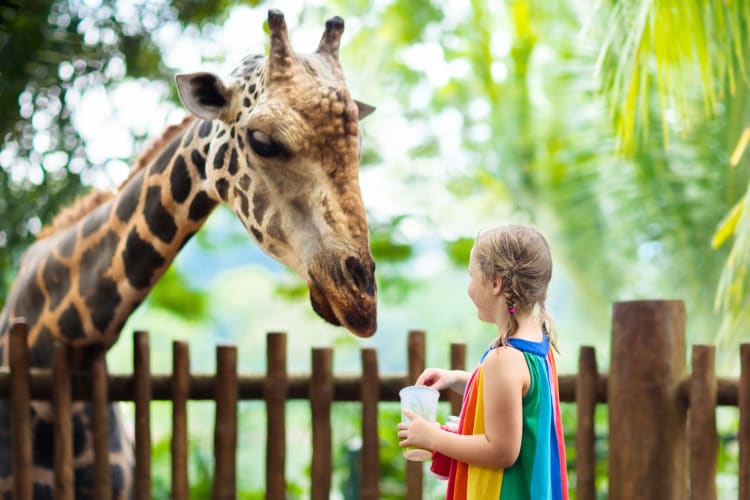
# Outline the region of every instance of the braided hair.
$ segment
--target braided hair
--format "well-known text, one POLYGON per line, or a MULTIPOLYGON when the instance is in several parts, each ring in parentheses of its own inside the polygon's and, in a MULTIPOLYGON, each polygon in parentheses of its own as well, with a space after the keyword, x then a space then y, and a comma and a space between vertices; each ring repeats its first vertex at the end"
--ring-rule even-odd
POLYGON ((516 333, 519 327, 516 312, 532 313, 536 311, 540 317, 543 329, 550 339, 550 343, 557 352, 556 333, 552 319, 545 307, 547 288, 552 274, 552 261, 549 246, 543 235, 534 228, 518 225, 503 225, 482 231, 476 239, 473 252, 483 276, 487 281, 497 277, 502 280, 503 292, 509 317, 508 326, 495 342, 496 347, 507 344, 507 339, 516 333))

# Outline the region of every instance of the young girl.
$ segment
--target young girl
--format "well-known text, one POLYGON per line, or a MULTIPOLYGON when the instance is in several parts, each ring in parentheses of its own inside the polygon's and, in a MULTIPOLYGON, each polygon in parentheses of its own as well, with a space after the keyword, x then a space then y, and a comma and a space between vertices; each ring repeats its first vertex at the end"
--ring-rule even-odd
POLYGON ((556 368, 550 346, 556 349, 554 327, 544 305, 552 268, 551 256, 546 239, 532 227, 505 225, 480 232, 470 255, 468 294, 476 306, 479 320, 497 324, 498 337, 483 355, 479 365, 473 372, 429 368, 422 373, 415 384, 439 389, 450 388, 464 395, 457 433, 451 433, 405 409, 404 413, 411 421, 397 425, 400 445, 430 449, 452 458, 446 499, 534 499, 568 499, 565 453, 559 405, 556 368))

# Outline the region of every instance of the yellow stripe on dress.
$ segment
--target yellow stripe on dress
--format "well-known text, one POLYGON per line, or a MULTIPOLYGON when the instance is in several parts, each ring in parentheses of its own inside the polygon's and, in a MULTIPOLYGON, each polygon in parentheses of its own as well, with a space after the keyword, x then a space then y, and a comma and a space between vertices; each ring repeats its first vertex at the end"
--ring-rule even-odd
MULTIPOLYGON (((503 477, 503 470, 498 471, 497 469, 478 466, 476 465, 468 465, 467 492, 467 499, 499 499, 501 490, 503 477)), ((476 435, 485 433, 484 415, 484 401, 483 366, 481 366, 477 375, 476 386, 476 402, 473 431, 471 434, 476 435)))

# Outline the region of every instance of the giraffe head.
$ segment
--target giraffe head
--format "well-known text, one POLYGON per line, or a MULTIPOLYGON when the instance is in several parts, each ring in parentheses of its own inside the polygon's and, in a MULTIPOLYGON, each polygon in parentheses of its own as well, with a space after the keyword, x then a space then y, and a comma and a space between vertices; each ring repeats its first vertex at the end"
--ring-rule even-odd
POLYGON ((283 15, 271 9, 267 18, 271 37, 269 56, 247 56, 226 81, 211 73, 180 74, 176 77, 179 92, 186 109, 204 121, 197 128, 197 135, 208 139, 205 144, 207 193, 230 206, 262 249, 297 273, 308 284, 312 308, 328 322, 345 327, 358 336, 368 337, 376 331, 377 294, 366 217, 358 180, 361 135, 358 121, 375 109, 350 98, 338 58, 338 49, 345 22, 339 17, 329 19, 317 50, 310 54, 297 54, 291 48, 283 15))

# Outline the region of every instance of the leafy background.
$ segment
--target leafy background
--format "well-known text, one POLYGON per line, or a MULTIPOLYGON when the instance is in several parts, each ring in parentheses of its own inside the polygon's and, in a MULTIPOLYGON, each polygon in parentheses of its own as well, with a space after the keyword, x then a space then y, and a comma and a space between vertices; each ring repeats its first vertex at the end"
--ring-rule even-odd
MULTIPOLYGON (((465 295, 467 258, 472 239, 480 228, 506 220, 536 225, 549 237, 557 264, 548 303, 560 330, 562 371, 574 372, 579 345, 595 345, 602 371, 608 364, 611 304, 618 300, 676 298, 686 301, 689 343, 718 343, 717 367, 723 376, 738 372, 737 344, 747 339, 748 316, 747 269, 750 227, 748 64, 750 3, 740 2, 529 0, 442 2, 423 0, 321 0, 305 2, 38 0, 0 4, 0 303, 4 301, 22 251, 56 212, 91 187, 117 187, 143 143, 183 115, 172 80, 176 72, 202 70, 226 73, 247 53, 267 50, 263 21, 269 7, 284 10, 294 46, 300 51, 314 50, 326 18, 340 14, 347 22, 340 55, 352 95, 378 108, 363 124, 365 139, 361 176, 381 294, 378 334, 363 341, 322 323, 309 309, 301 282, 255 248, 229 211, 219 208, 134 315, 108 358, 111 371, 128 371, 132 330, 150 330, 154 371, 169 371, 172 339, 190 340, 194 371, 213 371, 215 361, 208 353, 220 342, 237 343, 242 371, 263 371, 264 332, 285 330, 290 336, 290 371, 309 372, 311 346, 333 345, 336 372, 357 372, 360 347, 377 346, 382 373, 405 370, 405 337, 410 328, 428 331, 428 364, 447 365, 449 341, 466 341, 469 360, 476 359, 494 335, 490 327, 478 323, 465 295)), ((256 403, 245 403, 241 424, 258 432, 241 434, 240 468, 259 472, 240 476, 243 496, 262 496, 263 458, 250 452, 263 446, 264 413, 256 403)), ((356 408, 343 405, 336 410, 337 496, 348 497, 358 429, 356 408)), ((191 479, 198 493, 210 476, 210 408, 197 402, 190 410, 194 441, 191 479)), ((402 468, 393 431, 399 412, 385 404, 381 412, 385 497, 403 495, 402 468)), ((723 438, 719 491, 736 497, 736 411, 719 409, 723 438)), ((167 497, 168 475, 168 407, 155 403, 155 489, 167 497)), ((301 448, 289 459, 290 497, 307 495, 310 451, 301 448)), ((296 436, 290 442, 309 442, 309 413, 303 404, 292 404, 289 418, 296 436)), ((601 439, 599 490, 606 493, 606 438, 601 439)), ((443 485, 433 480, 428 489, 439 499, 443 485)), ((598 415, 599 428, 606 434, 606 410, 598 415)), ((573 429, 574 411, 566 408, 566 426, 573 429)))

